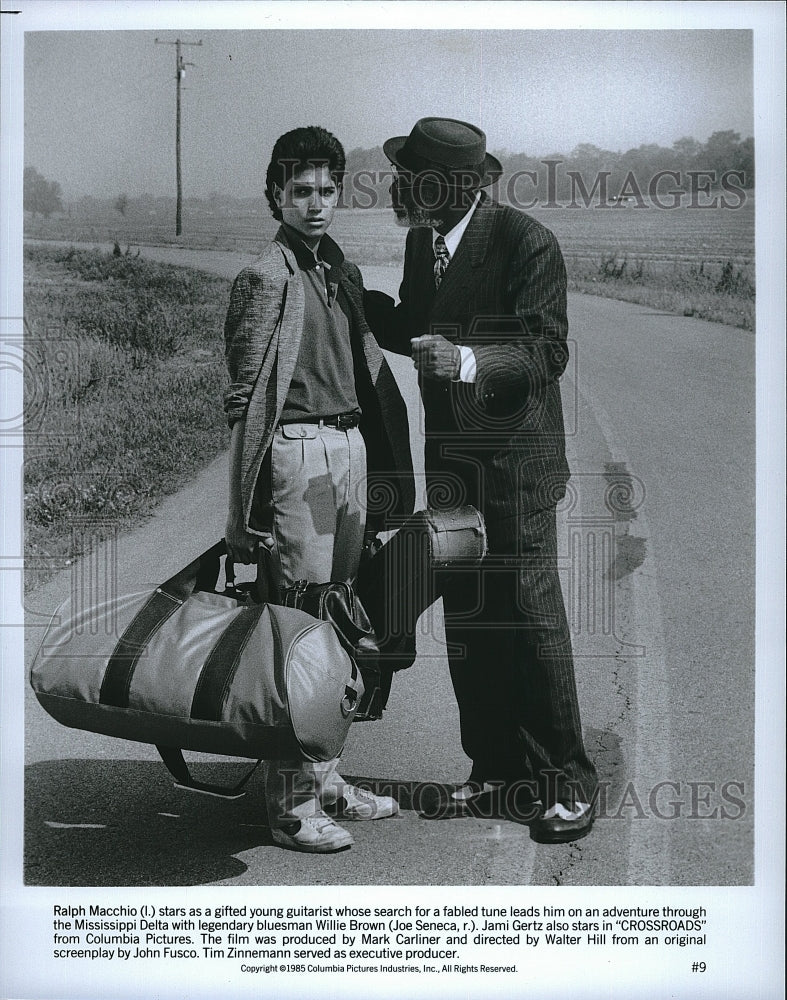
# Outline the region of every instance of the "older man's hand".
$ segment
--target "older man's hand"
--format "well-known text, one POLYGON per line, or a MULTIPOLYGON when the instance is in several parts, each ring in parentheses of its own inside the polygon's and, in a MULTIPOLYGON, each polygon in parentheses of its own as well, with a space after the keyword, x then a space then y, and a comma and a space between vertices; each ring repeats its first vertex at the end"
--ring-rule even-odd
POLYGON ((442 381, 455 380, 459 375, 461 364, 461 354, 458 347, 439 334, 431 334, 411 339, 411 349, 414 365, 424 377, 442 381))

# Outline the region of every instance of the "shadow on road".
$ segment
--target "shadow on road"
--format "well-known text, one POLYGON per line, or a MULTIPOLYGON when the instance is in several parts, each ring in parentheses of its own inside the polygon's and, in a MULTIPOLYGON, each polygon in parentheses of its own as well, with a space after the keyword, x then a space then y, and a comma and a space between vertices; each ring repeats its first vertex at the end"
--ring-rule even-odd
MULTIPOLYGON (((27 767, 25 781, 25 884, 30 885, 65 886, 170 886, 203 885, 237 879, 250 869, 238 856, 243 852, 273 846, 265 810, 261 774, 257 771, 247 786, 247 794, 238 800, 224 800, 175 789, 163 765, 153 761, 71 759, 39 762, 27 767)), ((347 780, 381 794, 394 794, 403 813, 414 813, 416 819, 452 819, 445 804, 455 785, 429 781, 412 781, 344 773, 347 780)), ((617 788, 622 779, 620 745, 612 733, 591 731, 587 734, 602 776, 617 788)), ((191 764, 194 776, 209 783, 232 784, 248 771, 248 762, 227 761, 191 764)), ((522 801, 519 816, 492 806, 468 813, 476 818, 529 822, 529 802, 522 801)), ((279 851, 267 877, 257 878, 257 884, 280 884, 279 851)), ((262 858, 262 872, 270 862, 262 858)))
MULTIPOLYGON (((229 801, 175 789, 162 764, 156 762, 73 759, 35 763, 25 770, 25 883, 31 885, 94 886, 164 886, 208 884, 236 878, 246 872, 249 867, 234 855, 259 847, 270 847, 273 843, 267 823, 261 776, 255 773, 243 798, 229 801)), ((346 775, 347 779, 381 794, 395 794, 402 810, 430 810, 437 799, 444 799, 453 786, 430 782, 413 782, 346 775)), ((248 771, 249 763, 223 763, 190 765, 194 776, 203 781, 231 785, 248 771)), ((270 885, 278 882, 272 872, 270 885)))
MULTIPOLYGON (((266 823, 261 788, 239 800, 227 801, 175 790, 162 765, 152 762, 83 760, 45 761, 26 768, 25 881, 28 885, 98 886, 137 885, 169 886, 207 884, 240 876, 248 867, 233 855, 272 842, 266 823)), ((229 781, 248 770, 248 763, 201 766, 198 773, 207 780, 229 781)))

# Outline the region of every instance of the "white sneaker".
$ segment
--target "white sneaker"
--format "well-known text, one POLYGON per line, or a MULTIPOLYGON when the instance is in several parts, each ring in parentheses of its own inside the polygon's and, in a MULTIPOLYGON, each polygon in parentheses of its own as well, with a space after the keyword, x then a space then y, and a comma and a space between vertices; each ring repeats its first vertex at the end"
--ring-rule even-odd
POLYGON ((280 846, 299 851, 313 853, 329 853, 341 851, 350 848, 354 842, 350 833, 334 822, 332 818, 322 812, 299 820, 299 825, 290 830, 280 827, 272 827, 273 840, 280 846))
POLYGON ((390 817, 397 814, 399 810, 398 802, 394 798, 386 796, 379 796, 364 788, 357 787, 347 783, 343 783, 326 790, 322 800, 323 806, 334 814, 349 820, 376 820, 390 817), (329 797, 333 792, 337 797, 331 802, 329 797))

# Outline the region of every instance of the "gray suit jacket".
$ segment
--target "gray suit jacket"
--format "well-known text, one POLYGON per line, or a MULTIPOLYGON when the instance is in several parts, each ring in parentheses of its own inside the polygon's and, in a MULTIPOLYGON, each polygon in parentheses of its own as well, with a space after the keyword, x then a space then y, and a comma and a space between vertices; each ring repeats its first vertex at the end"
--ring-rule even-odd
MULTIPOLYGON (((241 271, 233 284, 224 328, 226 361, 231 382, 224 394, 224 406, 230 426, 243 417, 246 421, 241 464, 241 487, 245 526, 253 531, 255 525, 249 524, 256 485, 276 426, 280 418, 299 353, 305 310, 305 294, 296 259, 281 228, 260 258, 241 271)), ((385 515, 407 516, 413 509, 415 495, 406 408, 388 365, 364 318, 363 307, 363 286, 359 268, 344 261, 340 285, 349 300, 356 386, 363 414, 360 427, 366 442, 369 473, 370 522, 382 530, 385 515)))

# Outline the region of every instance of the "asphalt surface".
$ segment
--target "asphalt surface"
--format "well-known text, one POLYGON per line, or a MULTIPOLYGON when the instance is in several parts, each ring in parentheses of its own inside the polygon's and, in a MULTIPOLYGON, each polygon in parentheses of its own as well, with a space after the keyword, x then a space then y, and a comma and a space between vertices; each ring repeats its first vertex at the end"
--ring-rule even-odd
MULTIPOLYGON (((381 791, 394 790, 402 807, 397 819, 352 824, 353 850, 327 858, 296 854, 273 847, 256 774, 244 799, 229 803, 176 790, 152 747, 64 728, 44 714, 28 687, 26 709, 26 882, 39 885, 363 884, 438 885, 751 885, 753 873, 754 649, 754 336, 743 331, 602 298, 574 295, 570 297, 572 362, 563 382, 572 483, 560 513, 560 566, 571 621, 586 741, 603 781, 602 814, 589 837, 570 846, 541 846, 530 840, 527 827, 508 814, 449 820, 427 818, 435 787, 460 784, 470 768, 459 744, 458 719, 445 660, 439 604, 423 627, 416 665, 397 677, 384 720, 353 725, 342 765, 343 774, 381 791)), ((158 583, 223 534, 227 458, 223 455, 160 507, 150 521, 55 577, 27 597, 26 671, 41 637, 43 620, 77 587, 102 587, 110 566, 117 566, 121 591, 158 583)), ((246 258, 241 255, 151 248, 146 255, 234 276, 246 258)), ((195 757, 207 780, 228 780, 248 766, 245 761, 195 757)), ((390 359, 413 414, 418 404, 413 370, 407 359, 390 359)), ((395 291, 399 274, 392 268, 366 268, 366 285, 395 291)), ((418 421, 412 420, 414 456, 419 456, 418 421)))

